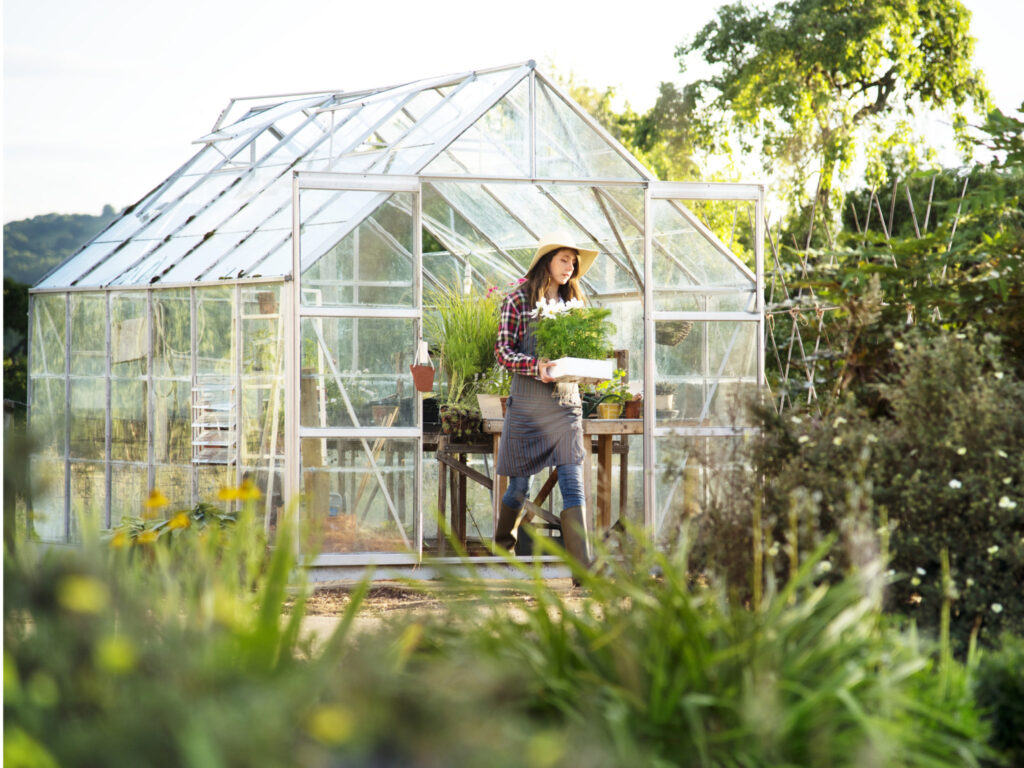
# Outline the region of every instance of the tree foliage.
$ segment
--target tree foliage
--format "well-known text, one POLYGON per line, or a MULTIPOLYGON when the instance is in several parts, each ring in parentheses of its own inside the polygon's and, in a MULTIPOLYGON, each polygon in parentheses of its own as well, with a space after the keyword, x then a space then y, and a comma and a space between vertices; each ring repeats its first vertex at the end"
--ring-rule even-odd
POLYGON ((882 3, 865 0, 788 0, 762 10, 740 1, 719 8, 716 18, 676 50, 677 59, 696 52, 717 69, 713 76, 691 83, 681 92, 685 103, 703 105, 694 117, 709 126, 721 125, 719 133, 735 132, 747 152, 759 149, 765 169, 777 175, 786 172, 791 200, 796 200, 807 182, 820 172, 816 202, 826 213, 834 209, 837 174, 846 171, 855 157, 858 135, 873 134, 871 146, 878 150, 909 143, 900 122, 920 108, 955 110, 957 129, 963 134, 967 105, 983 109, 989 100, 981 73, 972 66, 974 40, 968 33, 970 14, 958 0, 898 0, 882 3), (729 123, 721 124, 722 113, 729 115, 729 123))
POLYGON ((3 226, 4 248, 4 275, 17 281, 31 285, 77 250, 112 221, 116 214, 111 206, 106 205, 99 216, 84 214, 47 214, 8 223, 3 226))

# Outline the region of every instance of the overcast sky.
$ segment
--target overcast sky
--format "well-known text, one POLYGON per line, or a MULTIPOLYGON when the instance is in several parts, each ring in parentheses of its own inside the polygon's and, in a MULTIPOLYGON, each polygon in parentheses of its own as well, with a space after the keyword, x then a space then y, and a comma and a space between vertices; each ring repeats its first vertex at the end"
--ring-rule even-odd
MULTIPOLYGON (((140 199, 198 149, 191 142, 209 130, 231 97, 327 89, 352 90, 534 59, 547 71, 552 67, 594 87, 613 86, 640 111, 651 106, 661 80, 684 82, 673 54, 675 46, 709 20, 719 2, 567 2, 539 0, 493 3, 471 0, 356 2, 341 0, 177 0, 158 4, 133 0, 7 0, 3 4, 4 82, 3 97, 3 222, 51 212, 98 214, 105 203, 120 209, 140 199)), ((972 32, 978 40, 976 63, 984 70, 998 106, 1012 112, 1024 101, 1024 79, 1019 76, 1020 29, 1024 28, 1024 3, 1019 0, 964 0, 973 13, 972 32)))

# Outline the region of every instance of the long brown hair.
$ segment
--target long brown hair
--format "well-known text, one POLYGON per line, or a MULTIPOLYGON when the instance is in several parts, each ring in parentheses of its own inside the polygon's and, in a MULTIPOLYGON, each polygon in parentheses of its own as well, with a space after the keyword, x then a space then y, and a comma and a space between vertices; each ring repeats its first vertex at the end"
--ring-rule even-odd
MULTIPOLYGON (((559 247, 552 250, 543 255, 529 271, 526 276, 526 282, 523 286, 526 295, 528 308, 532 311, 535 307, 540 297, 544 295, 549 277, 549 265, 555 254, 564 248, 559 247)), ((575 298, 585 302, 586 298, 579 284, 579 253, 574 249, 569 249, 576 255, 573 274, 566 284, 558 286, 558 293, 561 299, 566 302, 575 298)))

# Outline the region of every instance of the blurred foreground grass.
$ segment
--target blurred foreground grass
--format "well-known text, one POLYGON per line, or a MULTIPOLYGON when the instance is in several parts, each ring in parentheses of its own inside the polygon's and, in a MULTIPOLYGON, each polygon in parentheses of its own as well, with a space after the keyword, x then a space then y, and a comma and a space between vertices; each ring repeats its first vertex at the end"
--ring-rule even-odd
POLYGON ((90 539, 73 549, 49 550, 22 543, 6 549, 4 563, 4 763, 9 766, 710 766, 916 766, 975 765, 986 756, 986 727, 972 697, 971 668, 891 625, 881 610, 881 573, 868 567, 833 584, 816 583, 814 555, 778 593, 770 591, 756 608, 732 602, 724 591, 691 583, 684 547, 665 554, 626 538, 599 574, 586 574, 583 605, 570 607, 532 566, 517 564, 527 599, 514 603, 471 578, 451 578, 440 592, 458 596, 437 613, 403 615, 367 631, 351 632, 367 584, 356 589, 332 637, 314 649, 300 634, 306 591, 302 564, 294 559, 292 517, 285 515, 270 549, 249 499, 234 516, 207 505, 138 528, 129 541, 90 539))

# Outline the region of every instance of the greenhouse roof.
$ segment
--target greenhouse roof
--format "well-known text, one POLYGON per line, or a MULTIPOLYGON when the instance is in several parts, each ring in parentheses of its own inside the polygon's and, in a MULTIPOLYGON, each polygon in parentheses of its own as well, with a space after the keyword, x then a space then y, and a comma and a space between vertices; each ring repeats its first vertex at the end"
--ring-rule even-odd
MULTIPOLYGON (((232 100, 208 134, 194 141, 202 146, 190 160, 34 287, 38 290, 122 288, 198 284, 250 278, 282 278, 292 273, 293 183, 294 175, 355 174, 372 177, 420 176, 447 214, 433 219, 425 199, 422 225, 442 246, 465 262, 490 267, 476 270, 492 281, 521 275, 539 234, 552 229, 568 229, 611 256, 618 272, 590 289, 600 292, 641 289, 643 203, 629 190, 654 179, 653 175, 530 62, 357 92, 319 92, 232 100), (517 179, 525 184, 490 183, 517 179)), ((387 192, 351 190, 330 193, 312 206, 302 203, 303 270, 307 269, 386 202, 397 205, 387 192)), ((701 250, 714 249, 717 257, 679 265, 685 283, 747 284, 754 277, 679 204, 665 209, 661 231, 696 236, 701 250)))

